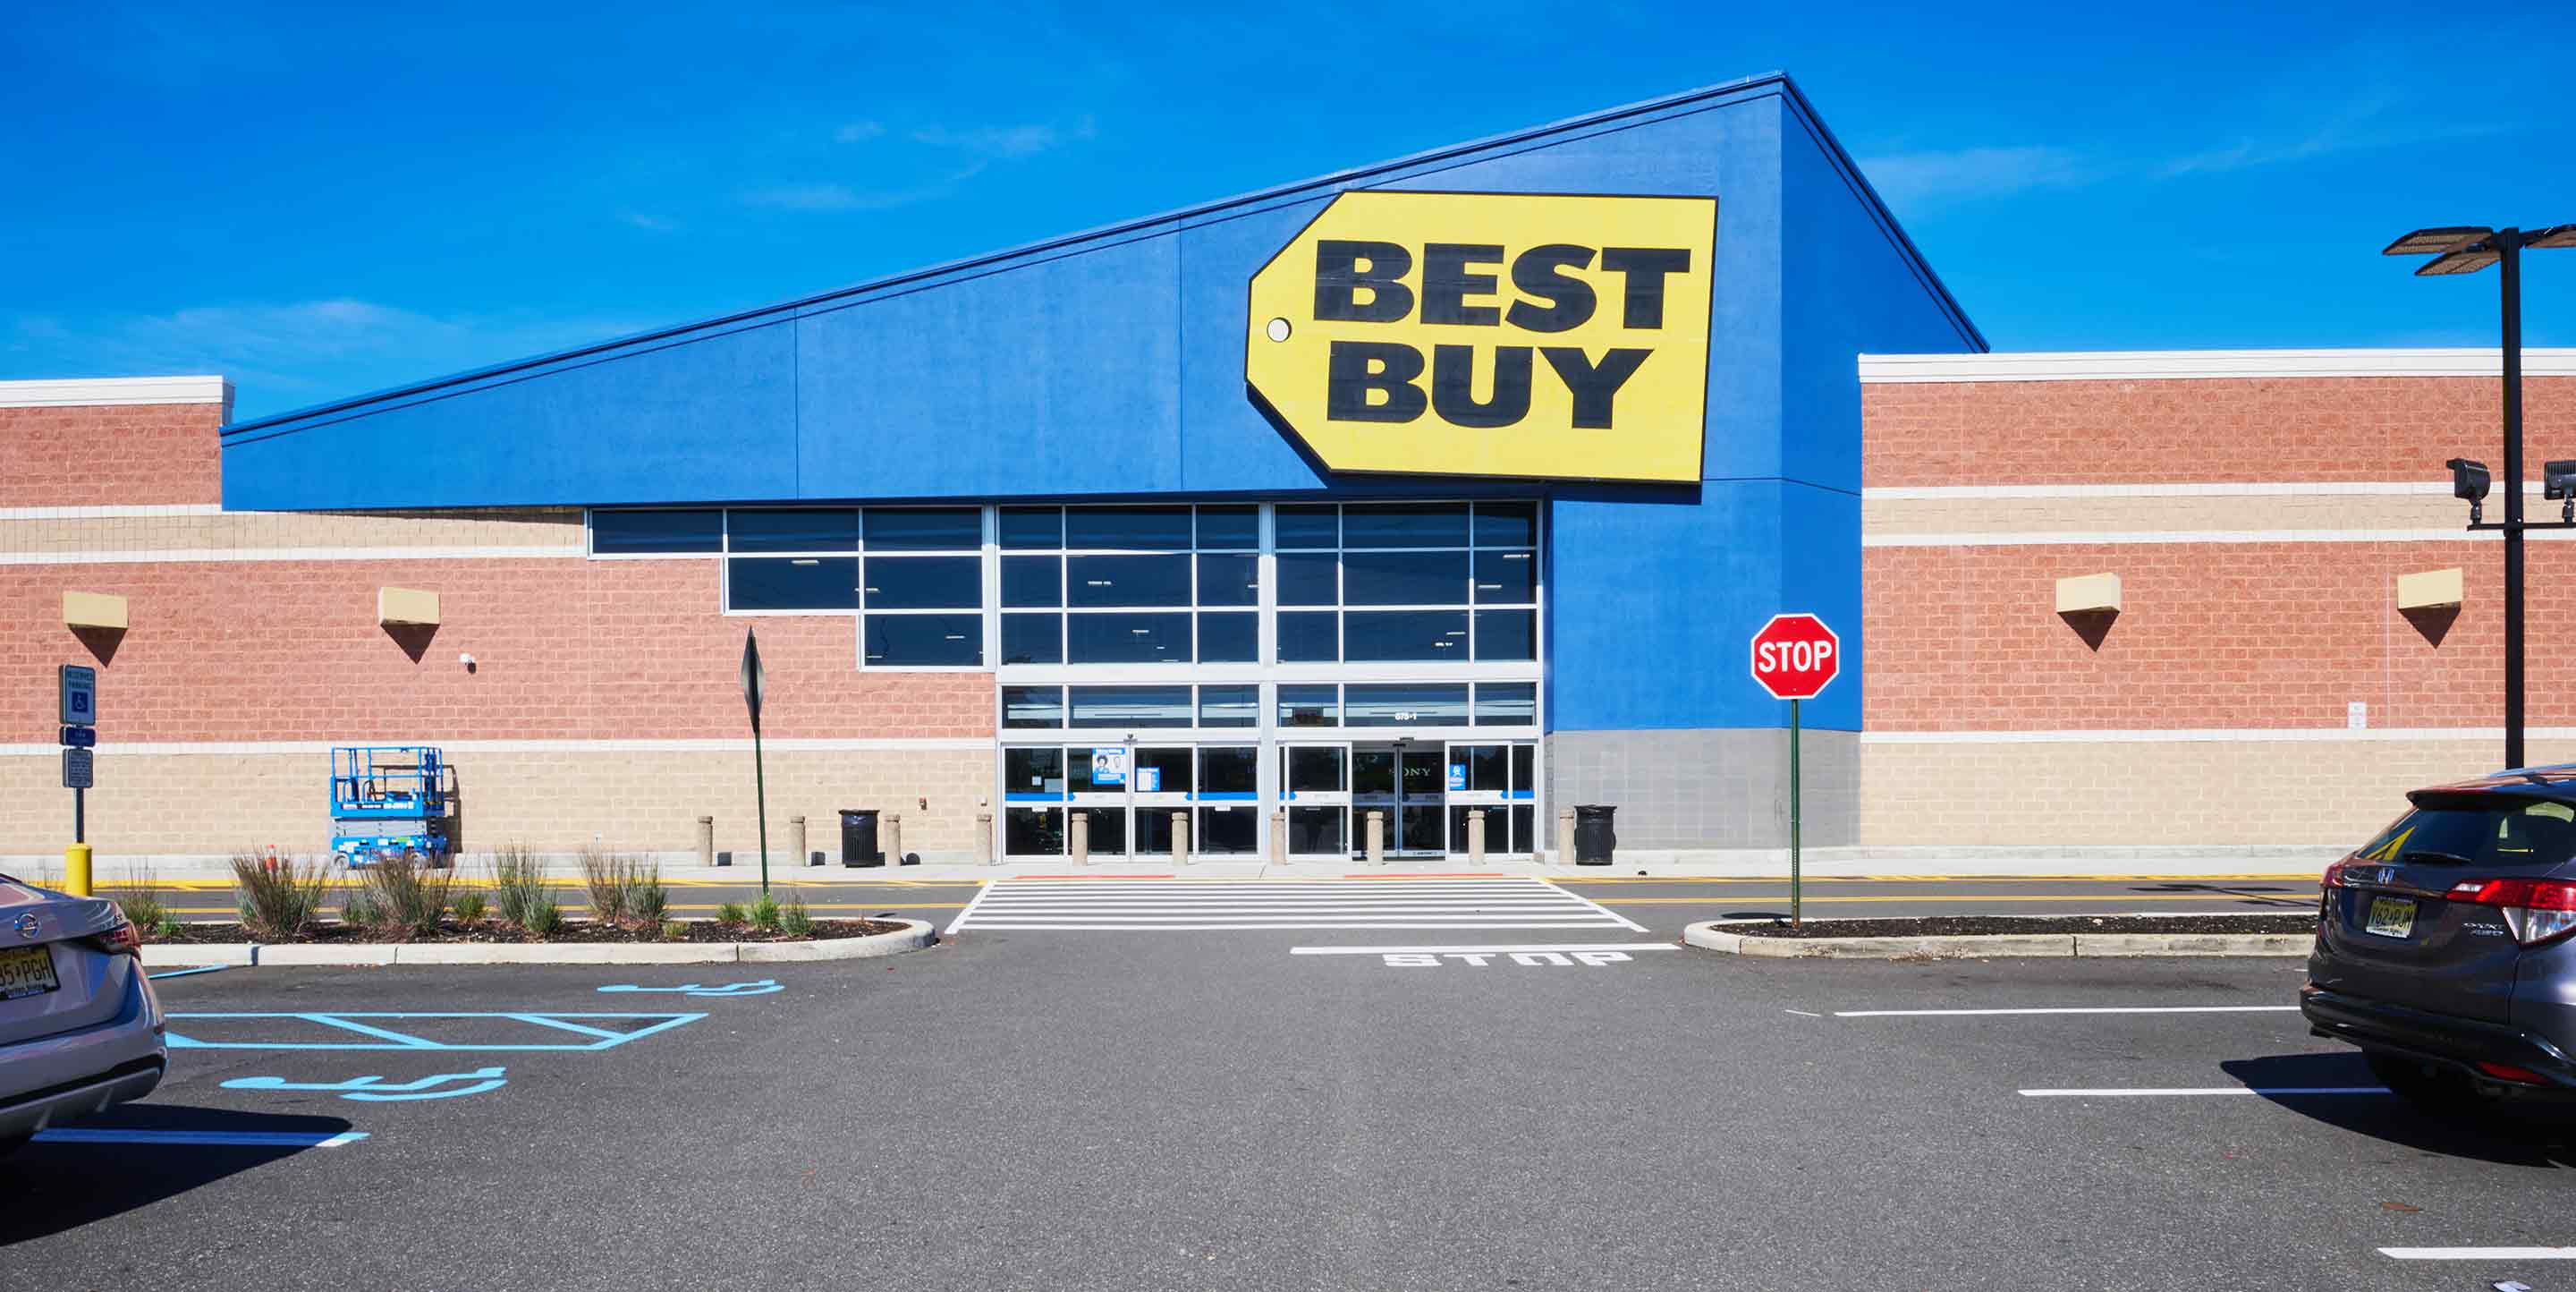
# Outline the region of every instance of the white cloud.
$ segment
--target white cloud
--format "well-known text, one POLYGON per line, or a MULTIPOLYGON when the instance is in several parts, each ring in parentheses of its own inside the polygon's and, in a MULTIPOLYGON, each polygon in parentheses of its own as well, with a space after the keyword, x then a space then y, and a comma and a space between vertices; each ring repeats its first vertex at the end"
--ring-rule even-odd
POLYGON ((210 371, 232 377, 242 392, 241 414, 371 390, 584 344, 640 330, 632 321, 598 317, 432 314, 356 299, 338 298, 297 302, 202 305, 158 314, 106 314, 83 317, 24 315, 0 317, 0 368, 19 376, 104 376, 210 371))
MULTIPOLYGON (((738 195, 744 205, 799 212, 830 213, 883 210, 941 198, 998 162, 1016 161, 1096 137, 1096 119, 1086 114, 1066 124, 1040 123, 962 128, 935 125, 913 129, 904 136, 907 142, 932 151, 931 164, 946 162, 946 169, 925 181, 892 188, 865 188, 841 181, 796 182, 751 189, 738 195)), ((837 142, 850 143, 879 138, 887 129, 873 120, 842 125, 833 133, 837 142)))
POLYGON ((2005 195, 2033 189, 2079 185, 2098 177, 2098 170, 2082 154, 2059 146, 2026 146, 1987 147, 1893 154, 1860 160, 1859 168, 1892 206, 1905 210, 2005 195))

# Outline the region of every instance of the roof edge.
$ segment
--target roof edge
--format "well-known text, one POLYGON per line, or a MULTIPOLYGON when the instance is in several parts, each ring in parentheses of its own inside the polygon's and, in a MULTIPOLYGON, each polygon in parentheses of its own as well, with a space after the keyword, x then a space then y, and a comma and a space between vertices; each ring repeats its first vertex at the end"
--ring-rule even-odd
MULTIPOLYGON (((2497 348, 2351 348, 2347 349, 2256 349, 2189 351, 2012 352, 1972 354, 1860 355, 1857 363, 1862 384, 2009 382, 2098 380, 2426 377, 2501 377, 2501 351, 2497 348)), ((2527 376, 2576 376, 2576 348, 2524 348, 2523 369, 2527 376)))
POLYGON ((233 397, 232 383, 221 375, 178 375, 166 376, 20 380, 0 381, 0 408, 198 404, 223 404, 228 414, 233 397))
POLYGON ((1875 219, 1963 335, 1980 353, 1990 349, 1989 342, 1906 231, 1902 224, 1794 80, 1784 72, 1776 74, 1802 123, 1815 135, 1830 160, 1853 187, 1875 219))
MULTIPOLYGON (((806 296, 705 319, 671 325, 290 410, 222 427, 224 435, 260 430, 694 332, 793 313, 820 304, 1214 214, 1319 189, 1350 185, 1369 177, 1702 102, 1741 95, 1770 86, 1780 86, 1812 123, 1813 112, 1784 72, 1776 70, 1436 148, 1250 192, 893 274, 806 296)), ((1906 241, 1905 251, 1920 265, 1921 255, 1906 241)), ((1955 313, 1956 307, 1944 288, 1941 295, 1955 313)), ((1850 160, 1833 146, 1847 168, 1850 160)))

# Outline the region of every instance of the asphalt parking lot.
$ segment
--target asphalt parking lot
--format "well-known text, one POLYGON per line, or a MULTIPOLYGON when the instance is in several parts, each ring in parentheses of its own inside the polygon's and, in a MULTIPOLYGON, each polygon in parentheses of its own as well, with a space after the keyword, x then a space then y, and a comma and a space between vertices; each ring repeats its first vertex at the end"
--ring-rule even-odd
POLYGON ((2379 1093, 2349 1050, 2308 1037, 2290 1005, 2297 961, 1765 962, 1716 957, 1622 928, 1046 930, 969 923, 953 945, 883 961, 706 969, 228 970, 160 981, 182 1047, 158 1095, 0 1165, 0 1287, 842 1287, 888 1281, 943 1288, 1975 1288, 2576 1287, 2576 1261, 2397 1258, 2382 1251, 2566 1245, 2576 1149, 2547 1127, 2494 1138, 2427 1121, 2379 1093))

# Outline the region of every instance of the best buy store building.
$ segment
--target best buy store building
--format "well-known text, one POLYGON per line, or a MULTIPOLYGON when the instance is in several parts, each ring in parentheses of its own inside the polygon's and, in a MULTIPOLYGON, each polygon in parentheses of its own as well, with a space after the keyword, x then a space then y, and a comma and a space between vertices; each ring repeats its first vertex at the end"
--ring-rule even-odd
MULTIPOLYGON (((767 664, 766 769, 773 842, 800 816, 827 853, 837 808, 899 813, 904 849, 934 860, 1061 858, 1080 818, 1095 856, 1169 859, 1182 818, 1194 858, 1347 859, 1379 812, 1390 852, 1438 865, 1481 809, 1492 854, 1552 853, 1560 807, 1616 804, 1622 857, 1776 859, 1787 834, 1787 713, 1747 676, 1747 638, 1775 611, 1815 612, 1841 632, 1844 675, 1804 711, 1806 843, 1923 863, 2017 847, 2048 867, 2204 848, 2330 852, 2368 835, 2408 787, 2494 769, 2500 624, 2493 536, 2466 532, 2438 464, 2493 443, 2497 353, 2430 349, 1991 354, 1794 87, 1771 76, 1654 101, 788 303, 263 419, 232 421, 222 377, 0 382, 0 705, 0 862, 56 858, 72 826, 52 735, 54 665, 98 668, 101 724, 88 827, 103 863, 322 847, 333 744, 439 744, 456 774, 463 846, 614 847, 689 858, 706 817, 720 851, 758 847, 749 733, 735 673, 750 628, 767 664)), ((2533 454, 2576 452, 2576 352, 2525 352, 2533 454)), ((2532 757, 2576 758, 2576 652, 2532 652, 2532 757)), ((2576 543, 2531 544, 2533 640, 2576 621, 2576 543)))
MULTIPOLYGON (((1552 851, 1556 806, 1615 803, 1623 850, 1778 848, 1784 841, 1785 711, 1746 676, 1745 641, 1775 611, 1810 610, 1843 629, 1850 669, 1805 715, 1809 843, 1854 841, 1863 689, 1860 353, 1977 353, 1983 343, 1792 84, 1770 76, 1636 105, 756 310, 264 419, 171 430, 81 482, 8 500, 77 527, 64 560, 11 565, 25 663, 87 659, 52 625, 54 592, 124 597, 128 626, 70 625, 103 670, 100 787, 90 799, 103 856, 314 848, 325 831, 321 749, 336 743, 440 743, 459 772, 463 842, 687 850, 697 816, 716 817, 719 848, 753 847, 747 729, 733 672, 748 627, 769 661, 770 812, 826 825, 842 806, 903 812, 908 850, 963 859, 986 812, 1003 854, 1061 856, 1070 814, 1087 814, 1093 854, 1167 855, 1182 811, 1198 856, 1266 856, 1276 810, 1293 856, 1347 858, 1377 809, 1393 854, 1463 852, 1465 811, 1487 807, 1493 853, 1552 851)), ((47 853, 60 791, 13 771, 5 853, 47 853)), ((92 397, 11 409, 27 461, 78 448, 57 414, 118 405, 110 382, 92 397)))

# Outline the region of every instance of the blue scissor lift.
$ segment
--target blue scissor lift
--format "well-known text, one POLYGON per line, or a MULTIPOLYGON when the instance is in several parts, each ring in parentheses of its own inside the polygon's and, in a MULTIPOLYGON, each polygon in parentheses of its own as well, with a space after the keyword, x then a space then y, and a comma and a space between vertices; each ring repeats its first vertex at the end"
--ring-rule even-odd
POLYGON ((449 819, 454 789, 452 775, 439 748, 426 746, 335 747, 332 751, 331 810, 333 821, 332 851, 352 866, 365 866, 379 859, 409 856, 416 864, 450 865, 449 819))

